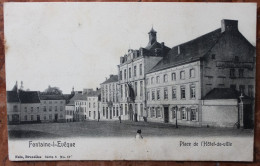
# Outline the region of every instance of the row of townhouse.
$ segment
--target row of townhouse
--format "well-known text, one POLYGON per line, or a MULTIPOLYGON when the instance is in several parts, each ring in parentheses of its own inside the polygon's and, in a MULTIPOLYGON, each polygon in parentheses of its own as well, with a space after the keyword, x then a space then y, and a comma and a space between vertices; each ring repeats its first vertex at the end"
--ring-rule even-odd
POLYGON ((101 94, 100 96, 100 91, 98 88, 95 92, 93 89, 88 89, 88 90, 81 92, 74 92, 73 91, 74 95, 65 106, 66 118, 66 122, 76 122, 90 120, 97 120, 101 119, 100 113, 101 105, 100 100, 101 94))
POLYGON ((101 94, 103 114, 106 119, 112 119, 120 117, 124 120, 144 121, 148 121, 186 125, 199 126, 209 126, 238 127, 253 128, 254 106, 255 82, 255 59, 256 55, 255 48, 238 30, 238 20, 221 20, 221 28, 215 30, 192 40, 170 48, 161 43, 157 42, 157 32, 152 28, 149 33, 149 41, 147 46, 138 50, 129 49, 127 54, 120 58, 120 63, 118 66, 118 75, 111 75, 110 78, 101 84, 101 94))
POLYGON ((12 91, 7 91, 7 114, 8 122, 9 124, 28 123, 52 122, 64 122, 65 120, 65 107, 66 101, 64 96, 62 95, 50 95, 42 93, 38 91, 24 91, 17 88, 17 82, 12 91))

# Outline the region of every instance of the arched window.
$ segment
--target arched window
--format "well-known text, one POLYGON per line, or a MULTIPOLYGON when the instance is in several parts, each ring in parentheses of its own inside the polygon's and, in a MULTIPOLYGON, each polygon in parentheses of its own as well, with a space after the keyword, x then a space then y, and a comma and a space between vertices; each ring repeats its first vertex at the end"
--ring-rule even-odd
POLYGON ((168 75, 166 73, 164 76, 164 82, 168 82, 168 75))
POLYGON ((160 77, 158 75, 156 78, 156 83, 159 84, 160 82, 160 77))
POLYGON ((190 78, 194 78, 195 76, 195 69, 190 69, 190 78))

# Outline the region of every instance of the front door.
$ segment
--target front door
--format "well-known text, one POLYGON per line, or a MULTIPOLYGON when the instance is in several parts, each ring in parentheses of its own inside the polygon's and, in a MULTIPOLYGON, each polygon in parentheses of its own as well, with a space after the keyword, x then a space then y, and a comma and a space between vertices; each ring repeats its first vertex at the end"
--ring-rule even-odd
POLYGON ((110 109, 110 119, 112 119, 112 106, 110 109))
POLYGON ((169 107, 164 107, 164 123, 168 123, 169 121, 169 107))
POLYGON ((59 121, 58 120, 58 114, 55 114, 55 122, 59 121))

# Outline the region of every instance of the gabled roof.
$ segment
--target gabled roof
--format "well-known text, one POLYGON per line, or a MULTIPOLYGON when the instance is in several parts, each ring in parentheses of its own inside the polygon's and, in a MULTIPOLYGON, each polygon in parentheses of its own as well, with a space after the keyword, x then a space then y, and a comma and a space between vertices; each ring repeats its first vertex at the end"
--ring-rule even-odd
POLYGON ((171 67, 173 67, 186 62, 191 62, 195 60, 197 60, 205 55, 218 41, 221 37, 222 35, 221 30, 220 28, 213 31, 194 39, 190 41, 176 46, 171 49, 168 53, 162 60, 158 62, 158 64, 151 69, 148 73, 154 72, 171 67))
POLYGON ((40 103, 40 101, 39 96, 37 91, 19 91, 19 96, 21 103, 40 103))
MULTIPOLYGON (((208 100, 221 99, 239 99, 241 95, 242 94, 238 91, 234 89, 230 88, 215 88, 211 90, 204 98, 204 100, 208 100)), ((241 99, 251 99, 250 97, 245 95, 246 94, 243 94, 243 98, 241 99)))
POLYGON ((16 91, 7 91, 6 95, 7 93, 7 103, 11 103, 20 102, 18 94, 16 91))
POLYGON ((118 82, 118 75, 110 75, 110 76, 107 80, 100 84, 105 84, 114 82, 118 82))
POLYGON ((41 94, 39 96, 41 101, 42 100, 65 100, 65 97, 62 95, 51 95, 41 94))
POLYGON ((86 94, 78 93, 80 94, 75 94, 69 101, 67 104, 68 105, 72 105, 70 106, 75 105, 75 101, 78 100, 87 100, 87 95, 86 94))

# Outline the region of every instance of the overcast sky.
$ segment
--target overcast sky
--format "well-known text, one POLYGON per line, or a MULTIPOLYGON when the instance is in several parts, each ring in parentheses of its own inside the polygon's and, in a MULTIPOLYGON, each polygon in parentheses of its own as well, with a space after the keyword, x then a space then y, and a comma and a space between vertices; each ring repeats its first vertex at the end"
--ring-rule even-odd
POLYGON ((25 89, 36 90, 42 91, 48 87, 48 85, 60 87, 64 93, 70 93, 72 86, 77 90, 81 90, 84 88, 96 88, 111 74, 117 74, 117 66, 119 63, 119 58, 125 54, 129 48, 138 49, 147 45, 148 41, 148 33, 152 26, 157 32, 157 38, 159 42, 164 42, 169 47, 188 41, 218 28, 220 28, 222 19, 235 19, 239 21, 239 30, 254 46, 256 42, 256 4, 251 4, 227 3, 223 4, 209 3, 117 3, 92 3, 4 3, 4 25, 5 38, 8 49, 6 52, 6 72, 7 90, 11 90, 16 80, 19 82, 23 80, 25 89))

